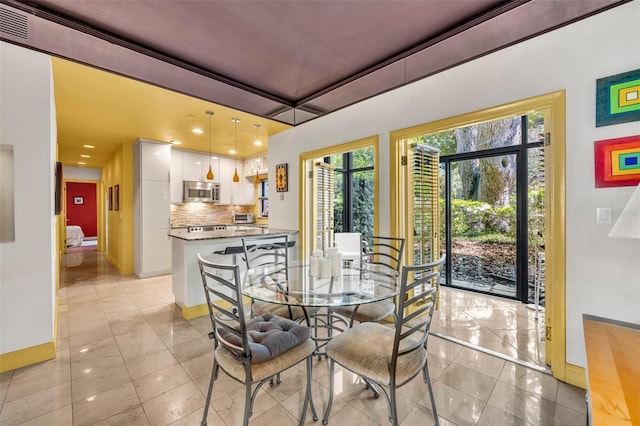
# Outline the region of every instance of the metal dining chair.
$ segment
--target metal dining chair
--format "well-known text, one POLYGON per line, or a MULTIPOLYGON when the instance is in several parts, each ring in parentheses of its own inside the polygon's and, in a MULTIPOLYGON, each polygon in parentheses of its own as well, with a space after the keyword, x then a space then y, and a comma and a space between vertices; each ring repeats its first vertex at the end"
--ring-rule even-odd
POLYGON ((245 385, 245 399, 243 425, 248 425, 256 395, 262 386, 284 371, 306 360, 306 391, 299 425, 304 425, 307 407, 310 406, 314 421, 318 418, 311 397, 312 363, 312 355, 316 348, 315 344, 310 338, 311 333, 309 328, 294 321, 269 313, 249 319, 245 318, 240 281, 239 265, 219 264, 208 261, 198 254, 198 261, 213 331, 209 336, 215 343, 214 357, 210 381, 201 426, 207 426, 207 417, 215 381, 218 377, 220 368, 235 380, 245 385), (231 275, 231 279, 224 278, 231 275))
POLYGON ((395 326, 391 327, 372 322, 362 323, 346 330, 331 340, 326 347, 326 353, 330 359, 330 391, 328 404, 323 419, 323 424, 327 425, 331 411, 334 392, 334 371, 336 363, 348 370, 364 378, 366 382, 384 395, 388 403, 389 419, 394 426, 398 426, 398 413, 396 399, 397 389, 406 384, 422 372, 424 381, 428 386, 435 423, 439 425, 437 411, 427 363, 427 342, 441 269, 445 260, 445 255, 437 261, 425 264, 403 267, 402 271, 395 326))
MULTIPOLYGON (((288 277, 288 269, 289 249, 294 246, 295 241, 289 241, 288 235, 284 234, 282 235, 265 235, 250 237, 246 237, 242 239, 245 262, 248 270, 249 269, 265 265, 271 265, 275 268, 281 269, 286 281, 288 277)), ((252 311, 254 315, 261 315, 267 312, 275 313, 280 316, 294 320, 301 318, 306 317, 305 311, 299 306, 295 306, 257 301, 252 301, 252 311)))
MULTIPOLYGON (((361 269, 366 270, 367 267, 373 266, 379 268, 389 268, 389 274, 396 274, 399 272, 404 251, 405 239, 401 238, 373 236, 361 235, 361 247, 365 247, 359 263, 361 269)), ((396 304, 393 300, 386 300, 378 302, 354 306, 334 307, 333 312, 349 319, 349 326, 352 327, 355 321, 362 322, 377 322, 394 315, 396 304)))

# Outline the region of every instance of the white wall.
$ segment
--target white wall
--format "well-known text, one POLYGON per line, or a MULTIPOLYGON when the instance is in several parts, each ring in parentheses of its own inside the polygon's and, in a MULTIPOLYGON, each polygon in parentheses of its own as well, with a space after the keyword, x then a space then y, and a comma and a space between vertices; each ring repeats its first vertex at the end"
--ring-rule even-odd
POLYGON ((101 181, 101 169, 91 168, 77 167, 65 166, 63 169, 63 175, 64 179, 90 180, 91 181, 101 181))
MULTIPOLYGON (((381 200, 389 200, 389 132, 404 128, 564 89, 567 95, 566 235, 567 249, 567 363, 585 367, 585 359, 582 328, 582 313, 588 313, 636 323, 640 323, 640 240, 613 239, 606 237, 612 225, 596 225, 596 206, 613 207, 615 220, 633 191, 633 187, 594 189, 594 141, 640 134, 640 122, 595 128, 595 83, 598 78, 640 68, 640 1, 632 2, 563 28, 352 106, 271 137, 269 143, 269 160, 270 164, 289 163, 289 191, 281 201, 278 194, 270 200, 270 227, 289 228, 298 221, 299 154, 305 152, 378 134, 380 138, 381 200)), ((381 233, 388 231, 389 203, 380 202, 381 233)))
POLYGON ((52 91, 52 76, 49 56, 0 42, 0 143, 14 145, 15 215, 15 242, 0 243, 0 353, 7 353, 52 341, 55 296, 55 218, 53 209, 55 146, 55 115, 52 91))

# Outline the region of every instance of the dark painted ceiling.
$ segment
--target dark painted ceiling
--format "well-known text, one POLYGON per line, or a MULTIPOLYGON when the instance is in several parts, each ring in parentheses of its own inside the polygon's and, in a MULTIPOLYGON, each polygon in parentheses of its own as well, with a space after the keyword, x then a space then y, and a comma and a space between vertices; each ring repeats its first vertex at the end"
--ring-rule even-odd
POLYGON ((326 1, 190 1, 36 0, 30 1, 0 0, 0 35, 4 40, 29 47, 252 114, 295 125, 452 67, 626 2, 627 0, 498 0, 326 1))

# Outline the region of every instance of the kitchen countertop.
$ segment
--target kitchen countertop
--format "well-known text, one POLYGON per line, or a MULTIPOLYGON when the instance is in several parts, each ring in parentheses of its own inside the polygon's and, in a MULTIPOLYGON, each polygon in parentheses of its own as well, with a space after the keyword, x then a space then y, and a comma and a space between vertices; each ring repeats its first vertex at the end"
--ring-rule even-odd
POLYGON ((297 233, 297 230, 291 230, 265 227, 257 225, 256 226, 238 225, 233 229, 222 230, 203 232, 187 232, 187 228, 175 228, 170 230, 168 236, 186 241, 192 241, 207 240, 229 238, 239 238, 251 236, 255 236, 269 234, 273 235, 284 234, 297 233))

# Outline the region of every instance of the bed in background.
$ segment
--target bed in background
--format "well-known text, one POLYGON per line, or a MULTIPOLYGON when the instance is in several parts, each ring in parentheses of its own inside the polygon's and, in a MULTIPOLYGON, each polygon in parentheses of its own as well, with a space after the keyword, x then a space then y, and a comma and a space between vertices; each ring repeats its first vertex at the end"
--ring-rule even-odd
POLYGON ((80 226, 72 225, 68 225, 66 228, 66 243, 67 247, 77 247, 81 246, 84 239, 84 234, 80 226))

